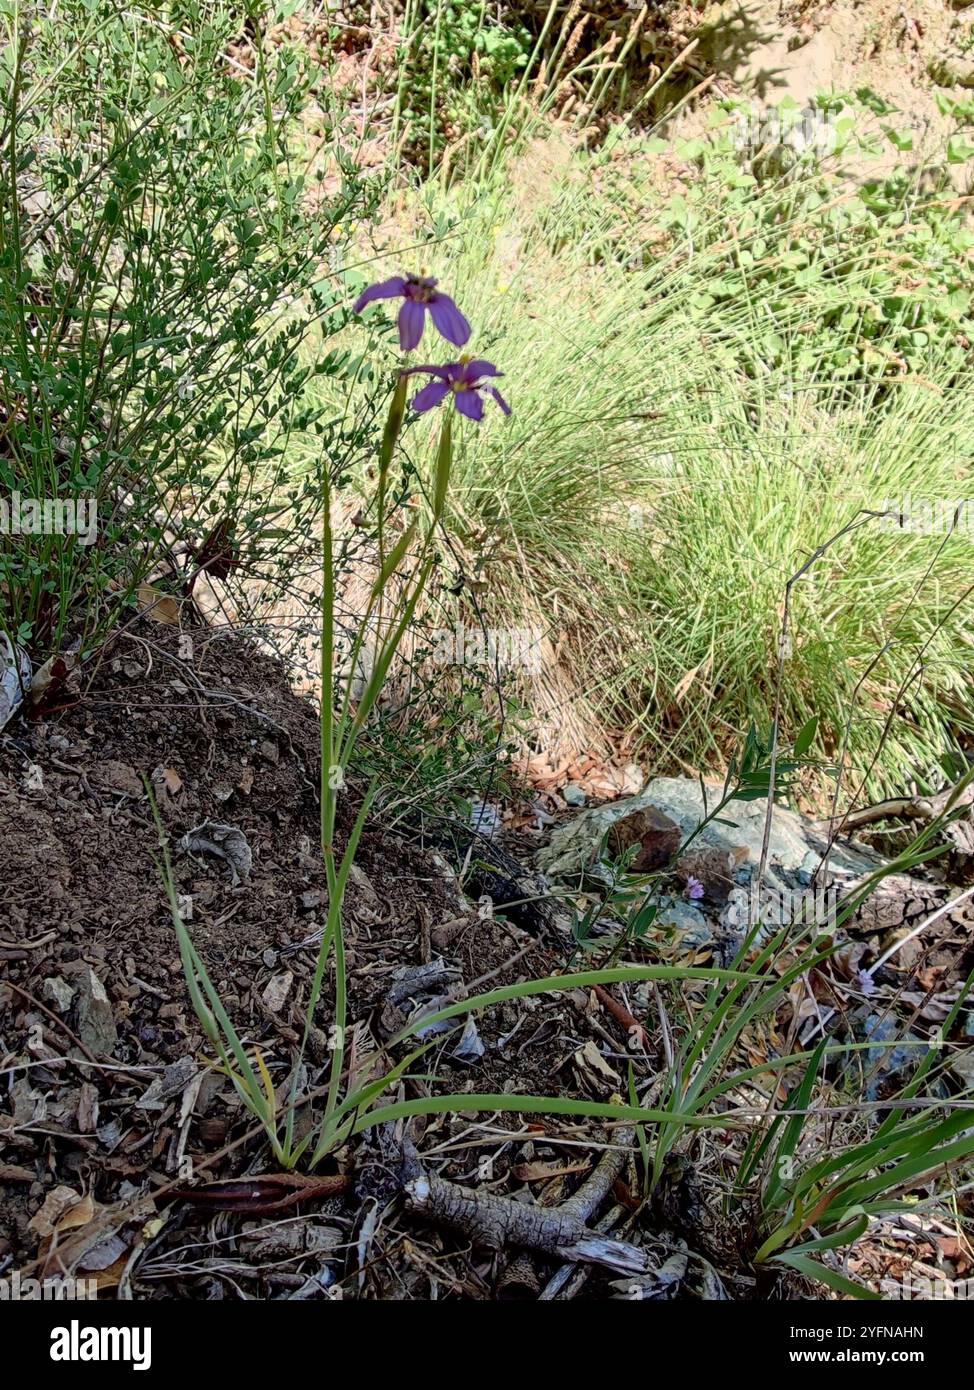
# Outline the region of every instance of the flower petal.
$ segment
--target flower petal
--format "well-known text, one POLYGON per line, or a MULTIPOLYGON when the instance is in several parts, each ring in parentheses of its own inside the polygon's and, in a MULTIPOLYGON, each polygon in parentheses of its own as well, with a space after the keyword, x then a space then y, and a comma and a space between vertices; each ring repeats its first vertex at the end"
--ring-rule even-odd
POLYGON ((419 391, 412 401, 412 408, 418 413, 422 413, 439 405, 448 393, 450 388, 446 382, 435 380, 429 383, 419 391))
POLYGON ((455 394, 456 408, 461 414, 471 419, 478 421, 482 419, 484 411, 483 399, 475 389, 458 390, 455 394))
POLYGON ((508 417, 512 413, 511 408, 499 391, 491 386, 488 390, 502 410, 508 417))
POLYGON ((451 297, 436 290, 430 297, 428 303, 433 323, 441 335, 456 346, 463 346, 471 335, 471 326, 459 310, 451 297))
POLYGON ((500 377, 504 375, 493 364, 485 359, 472 359, 465 364, 465 378, 472 381, 478 380, 487 377, 500 377))
POLYGON ((451 381, 456 364, 447 364, 443 365, 425 364, 402 369, 399 375, 406 376, 417 374, 429 374, 440 377, 445 381, 451 381))
POLYGON ((422 303, 407 299, 400 310, 398 318, 398 325, 401 351, 409 351, 416 347, 421 340, 424 326, 426 305, 422 303))
POLYGON ((393 298, 404 295, 407 283, 403 277, 394 277, 385 281, 377 283, 369 287, 358 297, 353 307, 353 312, 357 314, 362 312, 364 307, 375 300, 393 298))

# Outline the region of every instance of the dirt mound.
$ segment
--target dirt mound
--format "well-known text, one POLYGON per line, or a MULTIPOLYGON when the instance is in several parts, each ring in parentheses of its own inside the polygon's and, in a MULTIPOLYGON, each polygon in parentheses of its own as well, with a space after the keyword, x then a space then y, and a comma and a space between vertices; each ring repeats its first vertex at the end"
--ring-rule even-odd
MULTIPOLYGON (((780 1274, 755 1285, 747 1230, 721 1216, 710 1196, 726 1182, 724 1146, 693 1135, 647 1204, 632 1166, 633 1132, 579 1117, 452 1108, 411 1125, 366 1130, 329 1155, 311 1179, 279 1173, 265 1138, 214 1058, 188 999, 158 865, 158 836, 143 778, 151 785, 172 849, 176 887, 199 951, 249 1054, 261 1060, 280 1099, 298 1074, 302 1094, 322 1086, 330 1058, 331 991, 324 990, 300 1073, 294 1073, 323 921, 324 877, 316 847, 318 728, 314 707, 291 692, 283 669, 231 634, 144 622, 116 639, 73 688, 63 688, 33 721, 15 720, 0 740, 0 822, 3 850, 0 933, 0 1050, 4 1058, 0 1126, 0 1277, 73 1276, 106 1295, 130 1298, 537 1298, 544 1288, 631 1298, 632 1283, 584 1264, 568 1276, 537 1239, 507 1238, 518 1224, 536 1234, 550 1217, 577 1233, 580 1213, 638 1268, 646 1298, 679 1284, 680 1296, 714 1298, 711 1264, 729 1298, 764 1297, 780 1274), (420 1178, 408 1177, 411 1142, 419 1148, 420 1178), (683 1239, 701 1258, 673 1255, 683 1239)), ((359 1084, 407 1053, 385 1043, 430 985, 455 997, 560 971, 572 952, 556 931, 535 939, 463 895, 451 866, 412 835, 372 824, 364 836, 347 900, 348 1068, 359 1084)), ((649 1105, 659 1094, 665 1050, 657 1000, 647 984, 608 990, 574 988, 499 1004, 477 1015, 475 1029, 440 1034, 386 1096, 413 1101, 447 1093, 530 1094, 604 1101, 634 1085, 649 1105)), ((673 959, 661 937, 647 951, 633 946, 635 958, 673 959)), ((762 1034, 748 1039, 750 1062, 774 1043, 762 1034)), ((687 1004, 707 986, 689 980, 687 1004)), ((344 826, 357 799, 350 788, 344 826)))
MULTIPOLYGON (((189 1002, 158 862, 158 836, 143 779, 152 786, 171 846, 176 884, 194 940, 240 1034, 263 1057, 279 1089, 292 1071, 323 922, 324 875, 318 850, 318 720, 313 706, 292 694, 284 670, 231 634, 143 622, 115 644, 34 722, 16 719, 0 742, 0 821, 3 850, 0 946, 0 1038, 9 1076, 0 1105, 0 1271, 52 1258, 52 1233, 66 1207, 73 1231, 131 1204, 76 1269, 111 1293, 140 1245, 152 1192, 181 1178, 224 1178, 275 1167, 227 1078, 207 1066, 213 1055, 189 1002), (253 865, 236 885, 230 862, 204 849, 207 822, 233 827, 246 839, 253 865)), ((448 865, 414 839, 371 827, 364 836, 347 899, 349 1014, 360 1055, 373 1051, 382 1035, 379 1021, 394 971, 442 960, 468 990, 548 973, 562 963, 541 946, 464 898, 448 865)), ((486 1050, 473 1069, 453 1056, 456 1034, 435 1051, 428 1079, 406 1083, 409 1096, 429 1089, 582 1093, 569 1062, 575 1050, 573 1008, 547 1001, 528 1014, 501 1007, 479 1022, 486 1050), (526 1022, 511 1054, 494 1048, 499 1035, 526 1022)), ((168 1207, 157 1270, 127 1288, 138 1296, 213 1296, 218 1279, 198 1272, 162 1275, 189 1214, 168 1207)), ((324 1066, 331 1013, 327 989, 318 1010, 309 1068, 324 1066)), ((266 1281, 267 1250, 251 1257, 251 1276, 265 1295, 289 1287, 287 1276, 266 1281)), ((324 1205, 330 1221, 350 1229, 359 1207, 347 1197, 324 1205)), ((355 1156, 344 1151, 340 1167, 354 1172, 355 1156)))

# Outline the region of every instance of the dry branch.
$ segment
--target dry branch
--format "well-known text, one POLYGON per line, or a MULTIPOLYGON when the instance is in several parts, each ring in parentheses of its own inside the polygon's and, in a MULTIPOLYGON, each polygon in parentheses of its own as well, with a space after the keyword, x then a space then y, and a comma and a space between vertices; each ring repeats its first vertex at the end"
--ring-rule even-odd
POLYGON ((431 1221, 451 1227, 481 1246, 499 1251, 510 1245, 533 1250, 564 1262, 584 1261, 599 1264, 621 1273, 640 1273, 648 1267, 645 1252, 629 1244, 607 1239, 585 1223, 603 1201, 627 1160, 627 1147, 634 1137, 631 1127, 618 1132, 619 1148, 608 1151, 576 1194, 558 1208, 533 1207, 501 1195, 480 1192, 422 1172, 404 1183, 408 1205, 431 1221))

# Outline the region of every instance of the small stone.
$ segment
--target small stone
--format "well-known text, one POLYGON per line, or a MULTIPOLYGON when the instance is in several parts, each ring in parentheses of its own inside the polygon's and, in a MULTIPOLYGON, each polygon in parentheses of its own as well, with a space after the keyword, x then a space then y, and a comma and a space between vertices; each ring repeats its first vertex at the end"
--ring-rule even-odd
POLYGON ((77 1030, 79 1038, 91 1052, 97 1056, 113 1055, 118 1039, 113 1011, 103 985, 90 966, 85 966, 79 975, 77 1006, 77 1030))
POLYGON ((264 1007, 270 1012, 276 1014, 282 1009, 292 986, 294 977, 292 971, 285 971, 273 977, 266 986, 262 996, 264 1007))
POLYGON ((280 756, 277 744, 268 740, 264 740, 259 747, 260 756, 273 765, 278 765, 280 756))
POLYGON ((141 779, 132 767, 117 760, 109 760, 92 765, 89 779, 100 785, 133 797, 141 797, 144 793, 144 787, 141 779))
POLYGON ((674 929, 680 933, 679 947, 686 950, 697 950, 714 945, 714 932, 706 917, 695 907, 688 903, 675 899, 663 899, 660 904, 655 925, 664 928, 674 929))
POLYGON ((378 896, 370 880, 360 866, 353 864, 350 870, 349 881, 355 888, 368 905, 375 908, 379 908, 379 901, 378 896))
POLYGON ((683 838, 680 826, 656 807, 649 805, 616 821, 609 830, 607 844, 610 853, 618 858, 638 844, 638 850, 630 866, 632 871, 639 873, 652 872, 667 866, 678 849, 683 838))
POLYGON ((742 847, 734 847, 729 850, 723 847, 702 845, 691 847, 679 860, 676 866, 678 874, 685 883, 691 876, 702 885, 706 896, 717 904, 724 904, 735 884, 735 873, 748 857, 748 851, 742 847))
POLYGON ((60 976, 54 976, 44 979, 42 986, 42 998, 47 1002, 51 1003, 57 1012, 65 1013, 70 1009, 74 994, 72 987, 60 976))
POLYGON ((573 807, 585 807, 587 799, 585 791, 576 783, 568 783, 561 790, 561 795, 566 804, 573 807))

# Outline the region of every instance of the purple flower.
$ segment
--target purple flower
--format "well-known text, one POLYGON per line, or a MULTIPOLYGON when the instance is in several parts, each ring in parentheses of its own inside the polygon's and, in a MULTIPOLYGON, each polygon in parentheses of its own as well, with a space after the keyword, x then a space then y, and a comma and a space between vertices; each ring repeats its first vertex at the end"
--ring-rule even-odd
POLYGON ((698 900, 704 897, 705 893, 705 888, 702 882, 692 875, 688 875, 685 888, 685 895, 691 900, 698 900))
POLYGON ((398 316, 400 346, 403 351, 408 351, 418 346, 423 334, 427 308, 438 332, 450 342, 459 347, 464 345, 470 337, 471 327, 452 299, 436 289, 437 279, 430 277, 410 275, 404 277, 395 277, 371 286, 360 295, 353 306, 353 312, 359 313, 371 302, 381 299, 403 298, 404 302, 398 316))
POLYGON ((428 365, 411 368, 407 374, 428 373, 436 378, 421 389, 412 401, 413 409, 421 413, 437 406, 452 392, 458 412, 478 422, 483 417, 484 405, 481 391, 488 391, 506 415, 510 415, 511 408, 496 387, 487 385, 483 379, 503 376, 493 364, 483 359, 463 358, 459 361, 441 366, 428 365))

